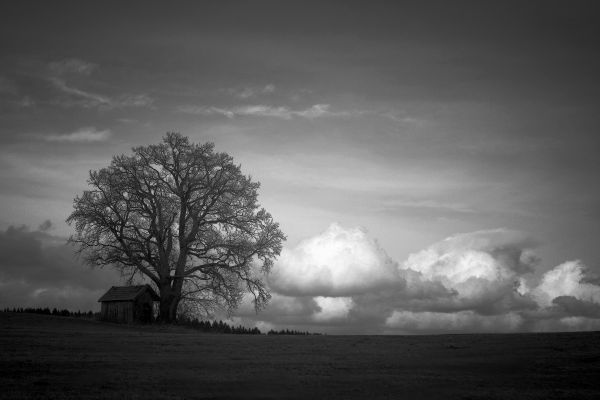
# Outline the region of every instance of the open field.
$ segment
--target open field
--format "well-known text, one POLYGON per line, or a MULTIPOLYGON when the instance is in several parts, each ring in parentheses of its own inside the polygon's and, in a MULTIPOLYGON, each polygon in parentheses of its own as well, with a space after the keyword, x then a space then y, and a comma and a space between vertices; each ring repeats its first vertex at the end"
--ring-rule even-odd
POLYGON ((460 399, 600 398, 600 332, 548 334, 411 336, 287 336, 202 334, 181 328, 131 327, 43 315, 0 313, 0 398, 135 399, 283 398, 342 399, 388 398, 401 399, 441 398, 460 399))

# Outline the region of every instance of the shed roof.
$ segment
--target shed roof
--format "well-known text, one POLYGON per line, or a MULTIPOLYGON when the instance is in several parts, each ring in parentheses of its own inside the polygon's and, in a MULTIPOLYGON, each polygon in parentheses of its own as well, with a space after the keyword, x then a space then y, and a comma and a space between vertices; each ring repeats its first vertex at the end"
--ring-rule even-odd
POLYGON ((161 300, 159 297, 149 285, 138 285, 136 286, 112 286, 97 302, 120 301, 131 301, 135 300, 138 296, 142 295, 147 290, 155 301, 161 300))

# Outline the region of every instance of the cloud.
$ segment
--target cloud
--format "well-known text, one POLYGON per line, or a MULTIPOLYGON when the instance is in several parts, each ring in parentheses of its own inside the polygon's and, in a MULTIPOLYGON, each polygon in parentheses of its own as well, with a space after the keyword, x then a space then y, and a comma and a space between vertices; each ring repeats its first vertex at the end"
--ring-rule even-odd
MULTIPOLYGON (((567 296, 578 300, 596 304, 600 304, 600 286, 594 283, 586 282, 586 267, 578 260, 566 262, 557 266, 544 274, 538 286, 530 291, 539 304, 547 307, 553 304, 557 298, 567 296)), ((559 300, 559 304, 566 304, 567 300, 559 300)))
POLYGON ((584 301, 586 300, 581 300, 573 296, 559 296, 552 299, 552 304, 564 312, 566 316, 586 317, 595 318, 600 318, 600 304, 592 300, 584 301))
POLYGON ((64 79, 56 77, 51 77, 50 82, 59 90, 64 93, 78 98, 78 101, 70 100, 72 101, 63 101, 59 103, 62 105, 80 105, 86 107, 104 106, 109 107, 111 104, 111 100, 106 96, 101 95, 89 92, 72 87, 67 84, 64 79))
POLYGON ((533 302, 519 290, 521 283, 520 277, 524 274, 532 272, 538 261, 532 249, 535 244, 528 236, 520 232, 503 229, 498 229, 454 235, 410 256, 402 265, 401 270, 417 272, 424 281, 438 282, 456 294, 450 299, 445 299, 440 303, 432 299, 430 307, 437 309, 471 309, 486 314, 495 314, 522 308, 532 308, 533 302))
POLYGON ((262 105, 251 105, 247 106, 244 106, 229 110, 224 114, 230 118, 237 116, 257 116, 272 117, 288 119, 293 115, 291 111, 286 107, 274 107, 262 105))
POLYGON ((130 107, 151 107, 155 100, 146 94, 122 94, 114 96, 110 96, 96 93, 92 91, 82 89, 67 82, 74 79, 80 79, 85 78, 89 82, 89 76, 100 67, 96 64, 75 58, 71 58, 53 62, 48 65, 49 73, 48 79, 52 86, 62 94, 63 98, 57 99, 55 103, 64 107, 72 107, 74 106, 88 108, 112 109, 130 107))
POLYGON ((261 92, 264 93, 271 93, 275 92, 275 85, 272 84, 268 84, 263 87, 261 92))
POLYGON ((320 310, 311 315, 313 319, 318 322, 329 322, 337 320, 342 320, 346 318, 353 307, 353 299, 350 297, 330 297, 316 296, 315 300, 320 310))
POLYGON ((99 108, 107 110, 111 109, 131 107, 151 107, 154 103, 154 99, 146 94, 124 94, 116 97, 112 97, 82 90, 72 86, 68 85, 64 79, 57 77, 51 77, 50 82, 59 90, 64 94, 69 96, 65 99, 60 99, 56 101, 57 104, 66 107, 77 106, 87 108, 99 108))
MULTIPOLYGON (((484 230, 453 235, 411 255, 402 264, 392 260, 381 246, 362 228, 346 228, 332 223, 326 230, 283 251, 267 280, 273 298, 264 310, 256 314, 249 295, 245 296, 241 306, 232 317, 238 323, 276 329, 284 328, 334 333, 393 333, 498 332, 579 330, 600 329, 600 287, 580 261, 568 261, 545 272, 535 284, 531 273, 541 264, 533 252, 536 242, 524 233, 505 229, 484 230)), ((4 306, 41 306, 88 309, 96 307, 96 300, 108 287, 119 282, 116 271, 91 269, 80 264, 63 238, 51 235, 52 223, 46 220, 37 230, 12 226, 0 232, 0 304, 4 306)))
POLYGON ((154 99, 146 94, 131 94, 127 95, 123 95, 111 101, 112 107, 116 108, 127 107, 151 107, 154 103, 154 99))
POLYGON ((15 103, 20 107, 26 108, 35 106, 37 104, 36 103, 32 98, 28 96, 24 96, 15 103))
POLYGON ((31 230, 24 226, 18 227, 10 226, 4 231, 0 231, 0 305, 7 307, 56 307, 87 310, 97 308, 97 299, 109 287, 119 283, 119 275, 113 270, 92 269, 79 263, 72 247, 66 243, 66 239, 51 235, 47 232, 52 223, 44 222, 39 230, 31 230))
POLYGON ((51 220, 46 220, 41 224, 39 225, 38 230, 38 231, 43 232, 47 232, 52 230, 54 226, 51 220))
POLYGON ((242 99, 246 99, 263 95, 274 93, 276 88, 274 84, 268 84, 261 87, 246 87, 239 89, 229 89, 226 91, 238 98, 242 99))
MULTIPOLYGON (((277 292, 272 292, 272 297, 268 307, 259 314, 261 318, 269 317, 284 316, 288 318, 297 317, 304 317, 312 314, 318 311, 319 307, 313 297, 307 296, 289 296, 281 294, 277 292)), ((236 315, 245 316, 256 316, 256 312, 254 307, 252 295, 246 293, 240 306, 236 311, 236 315)))
POLYGON ((374 290, 391 285, 398 280, 397 266, 375 240, 368 237, 366 230, 360 228, 346 229, 334 223, 319 235, 301 242, 293 249, 284 249, 268 279, 269 284, 276 292, 288 295, 343 296, 374 290))
POLYGON ((392 260, 376 241, 363 228, 346 228, 333 223, 324 232, 302 241, 296 247, 283 249, 267 281, 274 297, 267 308, 257 316, 252 316, 250 302, 246 313, 240 314, 248 324, 254 321, 276 329, 292 326, 296 329, 336 333, 431 333, 454 332, 498 332, 595 329, 600 325, 600 288, 585 272, 585 267, 579 262, 566 262, 545 273, 538 285, 531 285, 533 273, 541 264, 534 251, 538 243, 523 232, 500 228, 453 235, 411 255, 402 264, 392 260))
POLYGON ((522 323, 523 318, 519 315, 515 313, 508 313, 500 315, 490 316, 482 316, 473 311, 463 311, 452 313, 428 312, 394 311, 391 316, 387 318, 385 324, 387 328, 391 328, 390 333, 434 333, 445 332, 449 333, 474 332, 509 332, 517 330, 522 323))
POLYGON ((353 113, 345 111, 341 111, 335 112, 330 110, 330 106, 327 104, 317 104, 307 109, 295 112, 295 115, 311 119, 322 117, 343 116, 349 116, 353 113))
MULTIPOLYGON (((394 321, 401 315, 422 316, 426 319, 439 314, 444 316, 441 321, 451 321, 449 327, 465 322, 463 329, 480 329, 510 321, 512 330, 515 318, 502 317, 517 311, 534 309, 536 305, 529 295, 517 292, 520 275, 530 273, 538 261, 531 249, 536 243, 523 233, 502 229, 455 235, 410 256, 404 263, 400 264, 391 259, 374 238, 370 238, 366 230, 361 228, 346 228, 334 223, 326 231, 301 242, 293 248, 285 248, 268 278, 268 285, 274 293, 285 295, 287 305, 295 298, 311 298, 318 308, 303 308, 302 314, 296 314, 295 323, 315 324, 324 328, 344 326, 354 332, 379 332, 396 329, 399 325, 394 321)), ((283 310, 276 305, 278 298, 274 298, 262 320, 275 324, 283 310)))
POLYGON ((310 119, 314 119, 322 117, 344 117, 356 114, 358 112, 344 111, 332 111, 329 104, 316 104, 308 108, 300 110, 293 110, 284 106, 250 105, 225 108, 216 107, 194 106, 187 105, 179 107, 178 111, 183 113, 201 115, 221 115, 231 119, 236 117, 245 116, 270 117, 284 119, 290 119, 294 117, 300 117, 310 119))
POLYGON ((108 140, 112 134, 110 130, 98 130, 93 127, 85 127, 73 132, 64 134, 55 134, 47 135, 43 136, 44 140, 52 142, 66 142, 75 143, 96 142, 100 142, 108 140))
POLYGON ((48 67, 54 74, 59 75, 71 74, 90 75, 93 71, 97 69, 98 65, 90 62, 75 58, 70 58, 52 62, 51 62, 48 67))

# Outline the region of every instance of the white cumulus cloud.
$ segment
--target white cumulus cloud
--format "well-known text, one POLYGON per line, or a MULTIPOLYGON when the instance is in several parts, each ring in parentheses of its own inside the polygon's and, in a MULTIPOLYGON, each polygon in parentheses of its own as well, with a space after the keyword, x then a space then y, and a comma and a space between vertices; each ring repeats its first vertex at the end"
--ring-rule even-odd
POLYGON ((328 229, 314 237, 303 241, 294 248, 283 250, 269 278, 269 285, 277 292, 292 295, 332 296, 345 296, 377 289, 391 285, 399 280, 396 264, 379 245, 377 241, 368 237, 366 230, 359 228, 346 229, 335 223, 330 225, 328 229))
POLYGON ((347 317, 354 304, 351 297, 330 297, 318 296, 314 298, 320 310, 313 314, 314 320, 320 322, 328 322, 343 319, 347 317))
MULTIPOLYGON (((336 333, 415 333, 589 330, 600 328, 600 286, 587 274, 585 266, 580 261, 568 261, 546 272, 536 285, 533 273, 541 264, 534 251, 537 243, 527 234, 507 229, 493 229, 453 235, 409 256, 402 264, 392 260, 381 246, 362 228, 346 228, 334 223, 321 233, 302 241, 294 247, 283 250, 267 281, 273 296, 271 303, 260 314, 260 324, 281 329, 290 326, 294 329, 336 333)), ((238 313, 247 321, 257 320, 249 301, 238 313)))
POLYGON ((537 287, 532 290, 532 294, 541 306, 551 306, 556 298, 563 296, 568 296, 573 297, 581 301, 600 304, 600 286, 585 281, 586 270, 584 266, 579 260, 565 262, 557 266, 544 274, 541 281, 537 287))
POLYGON ((456 294, 453 298, 435 306, 440 307, 477 310, 483 313, 496 314, 519 308, 530 308, 534 303, 520 291, 521 276, 532 271, 538 261, 532 249, 534 242, 524 233, 503 229, 498 229, 454 235, 410 256, 402 265, 401 270, 414 271, 420 274, 423 280, 437 282, 456 294))

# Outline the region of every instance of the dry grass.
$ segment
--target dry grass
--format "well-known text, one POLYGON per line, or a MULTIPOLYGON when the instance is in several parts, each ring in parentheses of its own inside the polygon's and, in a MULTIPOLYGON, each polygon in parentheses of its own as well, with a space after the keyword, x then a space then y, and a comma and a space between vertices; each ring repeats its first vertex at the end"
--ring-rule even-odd
POLYGON ((371 398, 416 399, 497 399, 600 398, 600 333, 497 335, 385 336, 304 336, 224 335, 202 334, 183 328, 165 329, 130 327, 42 315, 0 313, 0 398, 17 399, 44 398, 71 399, 190 399, 232 398, 361 399, 371 398))

